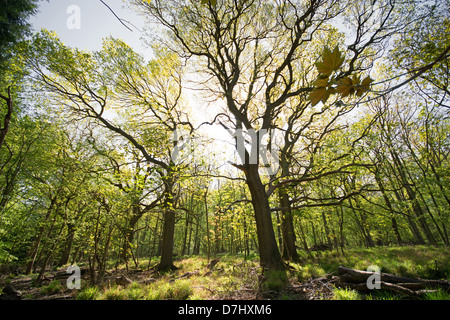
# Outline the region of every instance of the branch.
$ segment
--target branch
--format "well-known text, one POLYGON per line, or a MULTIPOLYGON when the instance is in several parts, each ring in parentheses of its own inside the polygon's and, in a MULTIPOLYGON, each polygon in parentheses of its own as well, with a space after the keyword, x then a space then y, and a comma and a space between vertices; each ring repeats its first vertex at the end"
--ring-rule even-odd
MULTIPOLYGON (((293 207, 288 208, 292 210, 296 210, 307 207, 321 207, 334 206, 338 206, 342 204, 345 200, 352 197, 356 195, 360 195, 364 188, 361 188, 360 190, 349 193, 346 195, 340 198, 329 198, 319 199, 311 198, 306 196, 301 198, 304 199, 317 201, 321 201, 329 199, 339 199, 339 200, 335 202, 321 203, 315 203, 305 204, 293 207)), ((287 208, 281 207, 277 207, 279 208, 272 208, 271 211, 279 211, 287 209, 287 208)))
POLYGON ((119 21, 119 22, 123 25, 129 30, 132 32, 133 30, 126 25, 125 24, 123 21, 126 21, 117 16, 115 12, 102 0, 99 1, 106 6, 113 14, 119 21))
POLYGON ((446 55, 450 53, 450 44, 434 61, 429 64, 419 68, 412 70, 412 72, 416 71, 417 72, 410 77, 410 78, 391 88, 384 93, 382 94, 385 94, 393 91, 412 81, 418 77, 419 77, 424 73, 429 70, 436 64, 441 61, 449 57, 446 55))
POLYGON ((296 185, 303 182, 315 181, 329 175, 336 174, 351 174, 354 172, 343 170, 343 169, 354 166, 357 167, 368 167, 375 166, 372 164, 367 164, 349 163, 351 164, 344 165, 339 168, 339 169, 321 173, 314 176, 309 176, 298 178, 287 179, 276 184, 271 187, 268 191, 268 195, 270 196, 276 189, 285 185, 288 184, 296 185))

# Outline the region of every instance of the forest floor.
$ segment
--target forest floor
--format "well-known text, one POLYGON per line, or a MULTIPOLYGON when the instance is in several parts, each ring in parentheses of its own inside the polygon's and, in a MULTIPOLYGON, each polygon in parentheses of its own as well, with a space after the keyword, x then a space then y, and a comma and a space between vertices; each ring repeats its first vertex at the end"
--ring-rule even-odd
MULTIPOLYGON (((161 274, 148 269, 149 265, 156 264, 157 261, 140 260, 137 266, 129 264, 128 269, 124 266, 108 269, 101 286, 90 286, 87 274, 81 277, 81 289, 68 289, 66 284, 69 274, 62 268, 47 273, 43 282, 38 286, 33 285, 37 275, 20 275, 4 274, 0 275, 0 288, 9 285, 21 292, 23 300, 59 300, 63 299, 100 300, 161 300, 170 299, 174 300, 197 299, 203 300, 244 299, 248 300, 271 299, 283 300, 358 299, 398 299, 403 297, 392 293, 375 290, 373 295, 366 296, 353 290, 337 289, 331 282, 332 277, 337 274, 338 266, 343 266, 360 270, 365 270, 372 265, 378 266, 382 272, 408 277, 450 280, 450 249, 446 247, 412 246, 392 246, 384 247, 351 249, 345 250, 345 256, 334 251, 322 251, 312 252, 310 256, 306 252, 300 251, 301 259, 300 263, 291 263, 287 278, 274 273, 263 279, 256 255, 252 254, 246 260, 241 255, 219 255, 210 259, 220 259, 212 269, 208 268, 208 258, 201 256, 177 257, 174 262, 179 269, 173 272, 161 274)), ((443 292, 439 292, 424 298, 450 300, 450 294, 443 292)))

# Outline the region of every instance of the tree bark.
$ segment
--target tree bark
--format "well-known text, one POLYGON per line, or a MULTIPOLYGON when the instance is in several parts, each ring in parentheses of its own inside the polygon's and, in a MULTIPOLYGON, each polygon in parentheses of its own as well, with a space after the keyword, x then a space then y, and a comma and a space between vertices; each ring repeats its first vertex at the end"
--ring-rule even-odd
POLYGON ((291 212, 289 196, 284 188, 279 188, 279 195, 282 215, 281 220, 282 244, 282 257, 286 260, 298 261, 299 257, 295 245, 296 239, 293 222, 292 212, 291 212))
POLYGON ((65 244, 60 260, 58 264, 59 266, 63 266, 67 264, 69 260, 74 238, 75 232, 75 228, 74 224, 70 223, 67 224, 68 233, 65 244))
POLYGON ((271 270, 285 270, 285 265, 281 257, 276 241, 271 215, 268 196, 262 183, 260 177, 257 164, 250 164, 246 166, 247 170, 245 170, 246 182, 249 188, 252 199, 251 201, 253 206, 256 224, 260 259, 260 264, 264 271, 271 270))
POLYGON ((133 201, 133 203, 131 209, 132 215, 129 221, 124 234, 123 244, 122 249, 121 256, 121 260, 126 263, 128 262, 128 258, 134 238, 136 230, 135 229, 137 223, 142 216, 144 212, 140 210, 139 205, 139 201, 133 201))
POLYGON ((166 186, 164 204, 163 230, 162 239, 162 246, 161 259, 159 265, 155 268, 160 271, 169 271, 177 269, 173 264, 174 242, 175 224, 175 220, 174 199, 175 195, 173 191, 173 183, 169 178, 170 174, 167 175, 165 184, 166 186))

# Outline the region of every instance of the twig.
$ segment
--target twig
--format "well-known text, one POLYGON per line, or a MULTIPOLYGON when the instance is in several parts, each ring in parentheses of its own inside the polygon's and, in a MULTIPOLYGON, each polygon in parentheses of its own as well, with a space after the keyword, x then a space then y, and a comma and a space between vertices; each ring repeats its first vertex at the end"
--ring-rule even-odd
POLYGON ((117 16, 117 14, 112 10, 110 6, 109 6, 102 0, 100 0, 113 14, 119 21, 119 22, 132 32, 133 30, 126 25, 123 21, 126 21, 117 16))

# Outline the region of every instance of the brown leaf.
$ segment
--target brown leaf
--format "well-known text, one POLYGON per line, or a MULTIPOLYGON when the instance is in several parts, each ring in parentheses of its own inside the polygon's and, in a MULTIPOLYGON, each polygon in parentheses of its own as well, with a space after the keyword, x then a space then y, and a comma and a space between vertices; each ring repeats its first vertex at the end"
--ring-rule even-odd
POLYGON ((322 61, 320 62, 316 62, 315 64, 317 68, 319 73, 328 76, 334 71, 338 70, 344 61, 344 58, 339 50, 340 49, 336 46, 334 50, 332 51, 327 47, 325 47, 322 57, 322 61))
POLYGON ((322 87, 323 88, 317 88, 313 90, 310 94, 309 98, 313 106, 320 102, 321 100, 324 104, 325 103, 330 95, 330 93, 326 88, 322 87))
POLYGON ((354 93, 354 86, 352 79, 349 77, 344 77, 337 83, 336 92, 342 95, 341 96, 341 97, 345 97, 354 93))

